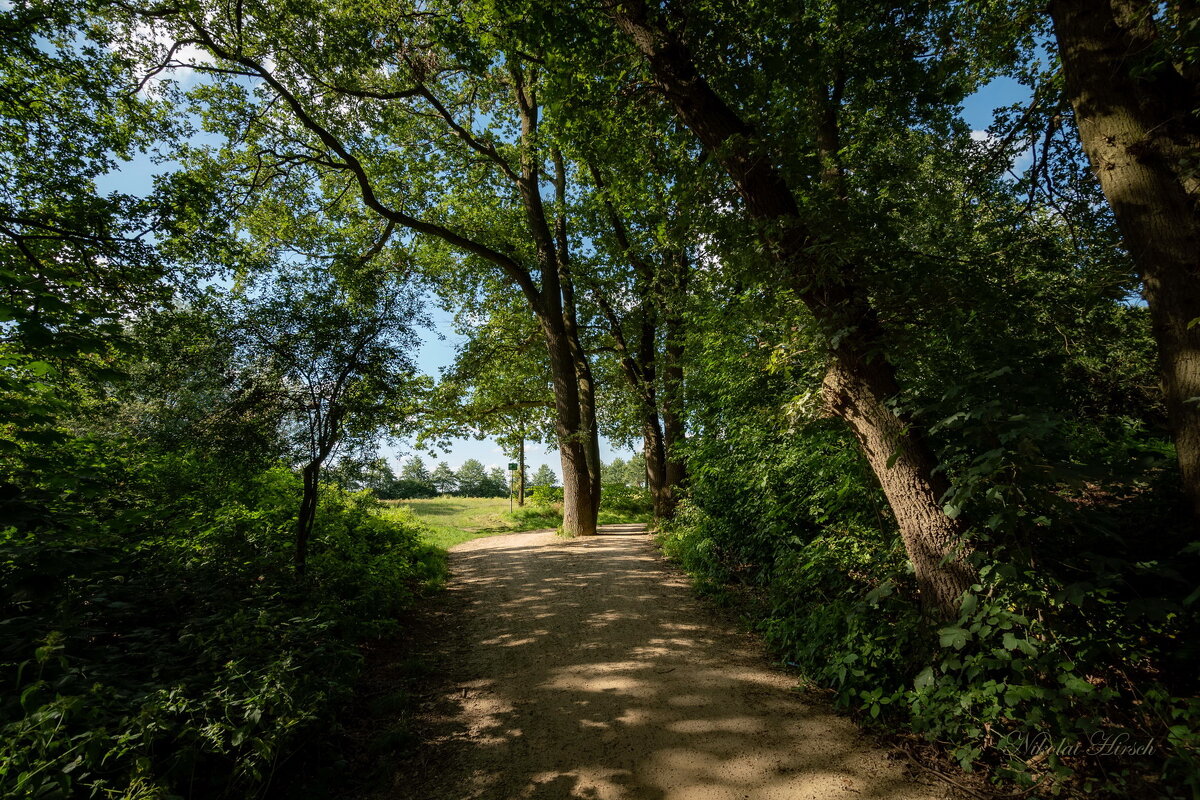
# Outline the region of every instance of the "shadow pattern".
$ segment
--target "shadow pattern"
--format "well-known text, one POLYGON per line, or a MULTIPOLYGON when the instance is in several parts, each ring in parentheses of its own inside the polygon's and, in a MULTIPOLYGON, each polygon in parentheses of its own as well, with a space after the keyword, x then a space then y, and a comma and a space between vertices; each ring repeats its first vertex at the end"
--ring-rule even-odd
POLYGON ((430 655, 444 677, 423 715, 424 746, 398 768, 386 797, 398 800, 799 800, 803 798, 928 798, 945 796, 941 788, 922 784, 819 701, 792 690, 793 680, 768 665, 759 642, 730 624, 692 594, 685 576, 665 563, 642 526, 607 526, 599 536, 569 541, 546 533, 514 534, 470 541, 452 552, 448 609, 430 655))

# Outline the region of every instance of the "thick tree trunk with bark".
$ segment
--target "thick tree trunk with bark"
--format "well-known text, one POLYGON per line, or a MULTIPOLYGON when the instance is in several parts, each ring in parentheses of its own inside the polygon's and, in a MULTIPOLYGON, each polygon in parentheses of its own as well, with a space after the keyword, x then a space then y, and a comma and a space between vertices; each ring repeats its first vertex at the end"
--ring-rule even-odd
POLYGON ((666 478, 666 465, 665 450, 661 425, 656 411, 648 411, 643 424, 643 451, 645 462, 645 477, 647 489, 651 495, 654 519, 659 520, 667 518, 670 494, 666 478))
POLYGON ((1158 4, 1128 0, 1056 0, 1049 5, 1066 79, 1066 86, 1081 141, 1140 273, 1158 347, 1161 379, 1184 486, 1200 518, 1200 325, 1192 323, 1200 317, 1200 175, 1195 168, 1200 156, 1200 124, 1195 115, 1200 99, 1200 85, 1185 65, 1174 65, 1161 57, 1153 14, 1158 4))
POLYGON ((544 315, 542 322, 552 374, 556 413, 555 428, 561 463, 564 494, 563 531, 572 536, 590 535, 596 533, 596 516, 598 501, 592 487, 592 480, 588 465, 589 438, 582 414, 576 365, 566 333, 561 326, 555 326, 553 315, 544 315))
POLYGON ((918 580, 924 605, 947 617, 955 614, 960 596, 973 584, 973 574, 960 549, 964 525, 943 513, 939 500, 946 487, 934 470, 937 463, 921 433, 896 415, 886 404, 898 392, 894 368, 885 358, 881 331, 863 292, 854 285, 852 274, 829 278, 809 254, 811 241, 792 193, 781 172, 771 162, 758 135, 710 87, 696 69, 692 55, 681 39, 658 20, 651 20, 645 4, 636 0, 608 6, 615 23, 634 41, 675 112, 730 175, 770 256, 790 274, 794 289, 830 339, 831 363, 824 388, 830 407, 850 425, 889 500, 918 580))
POLYGON ((879 358, 864 357, 864 341, 842 342, 834 351, 834 358, 823 380, 823 394, 832 411, 848 424, 887 497, 926 605, 952 612, 958 599, 975 581, 975 573, 961 548, 962 525, 942 512, 940 499, 950 487, 943 475, 935 470, 937 460, 923 438, 914 434, 908 423, 883 403, 899 391, 891 365, 879 358))

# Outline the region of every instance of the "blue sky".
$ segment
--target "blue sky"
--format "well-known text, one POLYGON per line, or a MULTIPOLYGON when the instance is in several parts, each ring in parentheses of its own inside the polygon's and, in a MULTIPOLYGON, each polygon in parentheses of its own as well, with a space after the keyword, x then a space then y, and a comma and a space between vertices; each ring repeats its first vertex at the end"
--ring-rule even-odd
MULTIPOLYGON (((382 452, 396 464, 414 453, 420 455, 428 462, 447 461, 454 469, 467 459, 476 459, 488 467, 505 466, 509 458, 493 440, 458 439, 451 441, 449 451, 423 452, 417 453, 410 442, 399 442, 385 447, 382 452)), ((964 101, 962 116, 975 132, 986 130, 992 123, 994 109, 1028 100, 1029 90, 1011 78, 998 78, 964 101)), ((452 315, 431 303, 433 329, 423 331, 423 344, 416 360, 422 371, 435 377, 454 360, 455 346, 463 340, 454 332, 452 315)), ((171 164, 155 165, 144 155, 126 164, 98 182, 101 192, 116 191, 133 194, 144 194, 150 189, 154 175, 171 169, 171 164)), ((559 475, 560 467, 557 449, 527 442, 526 460, 531 472, 545 463, 559 475)), ((601 439, 601 456, 604 461, 611 461, 614 457, 629 458, 631 451, 615 449, 609 441, 601 439)), ((178 74, 179 79, 186 83, 190 79, 178 74)), ((196 143, 207 141, 202 137, 197 137, 196 143)))

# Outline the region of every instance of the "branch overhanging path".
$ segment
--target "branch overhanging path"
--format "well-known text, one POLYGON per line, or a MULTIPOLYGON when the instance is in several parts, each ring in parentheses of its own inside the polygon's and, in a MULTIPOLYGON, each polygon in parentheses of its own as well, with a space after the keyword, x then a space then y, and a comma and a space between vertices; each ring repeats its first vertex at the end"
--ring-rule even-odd
POLYGON ((772 667, 758 640, 739 631, 691 593, 686 577, 666 563, 641 525, 602 526, 599 536, 566 540, 546 531, 489 537, 466 542, 451 551, 452 579, 429 657, 444 675, 420 718, 423 747, 399 768, 391 787, 377 796, 397 800, 567 800, 794 800, 809 798, 945 798, 945 789, 906 775, 900 763, 866 740, 850 721, 833 713, 820 701, 793 690, 797 679, 772 667))

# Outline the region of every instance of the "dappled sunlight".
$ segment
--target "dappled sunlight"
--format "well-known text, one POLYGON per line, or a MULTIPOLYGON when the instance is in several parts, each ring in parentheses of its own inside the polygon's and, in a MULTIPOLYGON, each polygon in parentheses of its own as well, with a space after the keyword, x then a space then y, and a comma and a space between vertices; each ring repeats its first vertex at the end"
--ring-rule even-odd
POLYGON ((398 774, 392 797, 426 800, 563 800, 570 798, 677 800, 793 800, 806 797, 910 798, 939 796, 937 791, 906 778, 900 768, 864 741, 853 726, 794 690, 794 680, 768 666, 757 641, 735 630, 693 595, 678 574, 665 568, 648 536, 629 525, 601 536, 569 541, 544 533, 471 540, 452 553, 452 595, 462 627, 448 631, 438 647, 450 677, 438 695, 425 750, 398 774))

